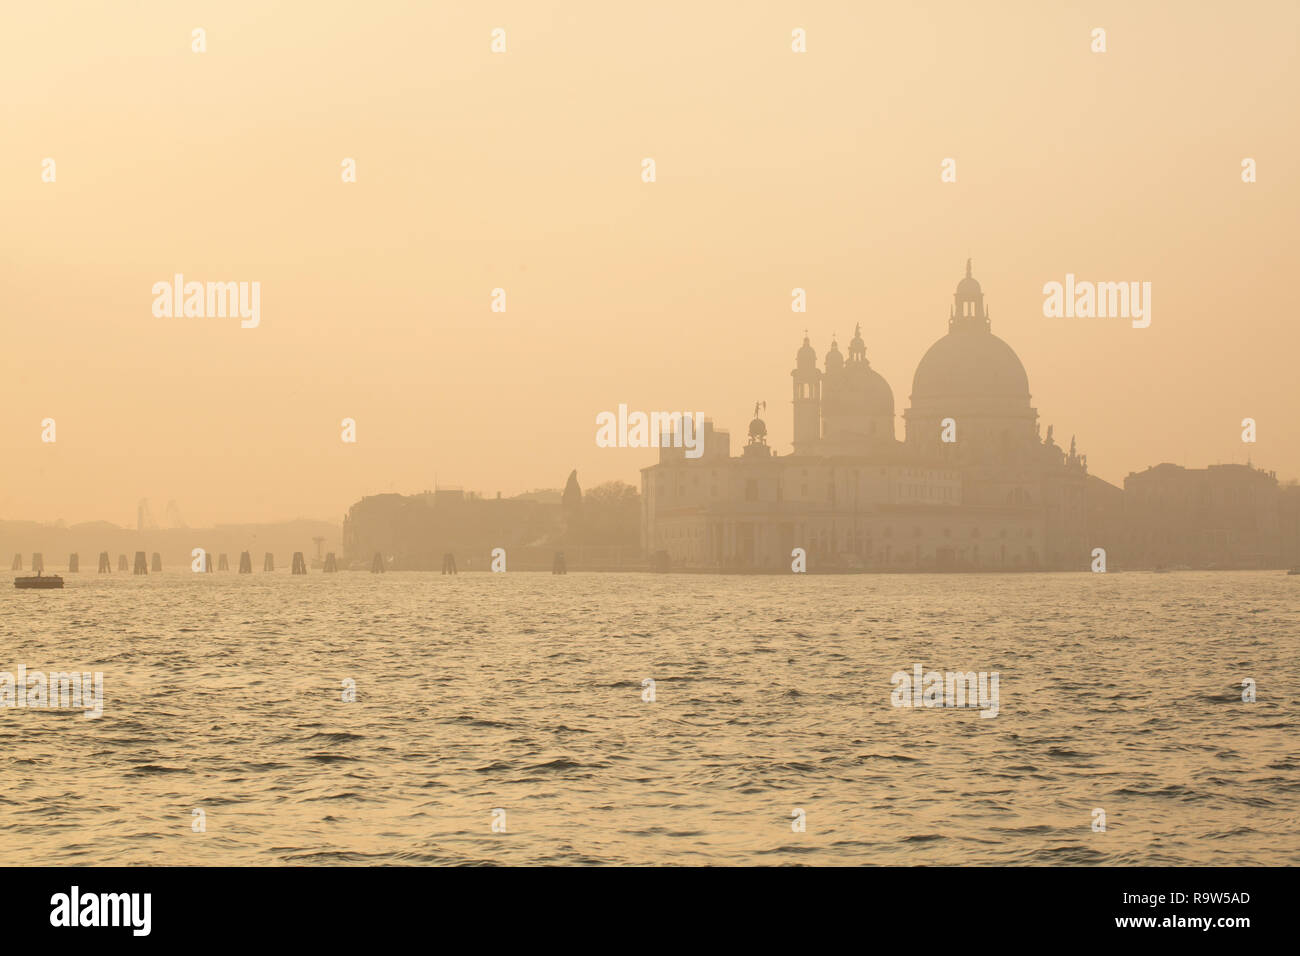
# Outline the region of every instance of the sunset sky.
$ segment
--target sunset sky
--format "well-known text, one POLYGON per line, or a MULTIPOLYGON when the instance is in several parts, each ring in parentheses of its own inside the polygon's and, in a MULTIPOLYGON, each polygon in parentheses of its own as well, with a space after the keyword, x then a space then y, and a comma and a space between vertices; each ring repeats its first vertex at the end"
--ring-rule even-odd
POLYGON ((1286 480, 1300 476, 1300 289, 1296 281, 1300 126, 1294 113, 1300 6, 1289 0, 1237 8, 1177 2, 864 4, 859 2, 286 3, 229 1, 8 4, 0 15, 0 462, 0 519, 134 522, 137 499, 175 500, 190 525, 312 517, 336 520, 361 495, 455 485, 493 495, 561 485, 574 467, 584 488, 614 478, 636 483, 655 451, 597 448, 595 415, 619 407, 703 411, 741 443, 755 400, 767 401, 772 444, 791 450, 790 370, 806 326, 820 362, 834 332, 843 348, 861 321, 869 360, 894 389, 899 439, 915 364, 945 328, 953 290, 971 256, 993 326, 1023 360, 1040 420, 1064 445, 1075 434, 1094 474, 1113 482, 1162 460, 1193 466, 1250 459, 1286 480), (1086 280, 1151 282, 1152 326, 1139 330, 1123 319, 1044 319, 1042 286, 1069 273, 1086 280), (179 272, 188 280, 261 282, 261 326, 243 330, 237 318, 155 318, 152 285, 179 272), (1242 418, 1258 421, 1258 444, 1242 444, 1242 418), (792 288, 807 289, 808 313, 790 311, 792 288), (342 418, 357 420, 357 444, 340 441, 342 418), (1090 52, 1092 28, 1106 29, 1107 53, 1090 52), (1256 159, 1258 183, 1241 182, 1242 158, 1256 159), (494 27, 506 29, 507 53, 489 51, 494 27), (356 158, 357 183, 340 181, 343 158, 356 158), (956 159, 957 183, 939 181, 944 158, 956 159), (790 51, 795 27, 807 30, 807 53, 790 51), (490 311, 493 288, 506 289, 507 312, 490 311), (206 30, 207 53, 191 52, 192 29, 206 30), (641 182, 642 158, 656 160, 657 182, 641 182), (57 420, 57 442, 40 441, 44 418, 57 420), (41 182, 44 158, 56 160, 57 181, 41 182))

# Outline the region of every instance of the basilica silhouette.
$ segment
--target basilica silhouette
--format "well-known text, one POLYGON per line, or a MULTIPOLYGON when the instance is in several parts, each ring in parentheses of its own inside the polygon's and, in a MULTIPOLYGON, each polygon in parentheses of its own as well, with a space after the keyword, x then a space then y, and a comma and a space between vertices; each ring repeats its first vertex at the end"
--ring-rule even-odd
POLYGON ((833 340, 822 367, 806 335, 793 368, 793 454, 777 455, 769 445, 767 423, 756 414, 740 454, 732 457, 729 434, 705 422, 704 455, 692 461, 679 448, 661 447, 658 463, 642 470, 643 541, 663 566, 790 570, 794 548, 804 549, 809 570, 1004 569, 1087 569, 1094 541, 1089 532, 1089 497, 1096 509, 1115 503, 1122 490, 1087 474, 1086 457, 1057 445, 1051 428, 1042 436, 1024 367, 1011 347, 993 333, 983 294, 969 262, 955 292, 946 334, 933 344, 916 367, 902 442, 895 437, 895 399, 889 383, 871 367, 860 324, 844 355, 833 340))

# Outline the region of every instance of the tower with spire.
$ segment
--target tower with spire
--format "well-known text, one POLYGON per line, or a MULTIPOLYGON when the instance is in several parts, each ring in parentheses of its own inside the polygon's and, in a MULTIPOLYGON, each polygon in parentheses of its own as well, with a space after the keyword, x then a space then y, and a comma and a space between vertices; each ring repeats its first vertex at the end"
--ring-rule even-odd
POLYGON ((794 421, 793 436, 793 446, 795 454, 813 454, 821 437, 822 372, 817 368, 816 355, 806 331, 803 343, 796 356, 796 367, 792 371, 794 421))

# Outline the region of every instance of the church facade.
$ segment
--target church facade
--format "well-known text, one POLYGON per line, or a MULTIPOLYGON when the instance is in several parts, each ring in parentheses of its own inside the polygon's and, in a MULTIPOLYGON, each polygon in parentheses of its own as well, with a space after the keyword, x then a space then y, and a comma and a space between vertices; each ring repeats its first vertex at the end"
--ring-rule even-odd
POLYGON ((702 456, 689 460, 681 448, 661 447, 659 462, 642 470, 642 542, 661 568, 790 571, 795 549, 803 549, 809 571, 866 570, 1087 570, 1090 560, 1088 493, 1114 488, 1087 474, 1086 457, 1057 445, 1050 427, 1043 437, 1023 366, 1010 346, 993 334, 983 293, 968 264, 954 295, 946 333, 927 351, 916 369, 901 442, 895 434, 895 400, 888 382, 871 367, 859 325, 845 355, 834 340, 821 365, 806 335, 792 369, 793 453, 779 456, 769 444, 767 426, 757 406, 742 448, 733 456, 730 435, 706 420, 702 456))

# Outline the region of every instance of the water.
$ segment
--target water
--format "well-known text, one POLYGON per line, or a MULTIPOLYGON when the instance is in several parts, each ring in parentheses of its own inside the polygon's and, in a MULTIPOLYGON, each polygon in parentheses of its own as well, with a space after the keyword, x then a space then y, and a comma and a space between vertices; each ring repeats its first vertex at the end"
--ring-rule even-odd
POLYGON ((71 575, 63 592, 0 591, 1 668, 103 670, 104 716, 91 721, 70 710, 0 709, 0 864, 314 864, 571 863, 644 864, 1292 864, 1300 862, 1300 747, 1296 746, 1300 579, 1279 573, 785 576, 310 574, 196 575, 180 571, 146 577, 71 575), (891 707, 891 674, 917 663, 929 669, 1000 672, 999 713, 891 707), (1243 677, 1257 680, 1257 702, 1241 701, 1243 677), (795 807, 806 813, 806 833, 791 832, 795 807), (1107 831, 1093 832, 1093 809, 1105 810, 1107 831), (505 810, 505 832, 493 833, 493 808, 505 810), (643 702, 643 678, 655 680, 655 702, 643 702), (356 702, 341 700, 346 678, 356 681, 356 702), (194 809, 203 810, 207 831, 193 832, 194 809))

